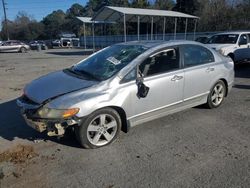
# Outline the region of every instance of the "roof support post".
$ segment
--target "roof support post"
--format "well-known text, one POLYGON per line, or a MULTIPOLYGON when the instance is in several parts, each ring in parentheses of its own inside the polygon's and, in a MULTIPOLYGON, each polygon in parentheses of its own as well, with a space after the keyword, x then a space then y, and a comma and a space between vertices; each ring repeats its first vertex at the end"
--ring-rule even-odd
POLYGON ((127 41, 126 36, 126 14, 124 14, 123 16, 124 20, 123 18, 124 24, 124 42, 126 42, 127 41))
POLYGON ((166 17, 164 17, 163 30, 163 40, 165 40, 165 36, 166 24, 166 17))
POLYGON ((84 35, 84 47, 86 51, 86 27, 85 23, 83 23, 84 35))
POLYGON ((93 30, 95 30, 94 26, 95 28, 95 23, 93 21, 92 26, 92 35, 93 39, 92 37, 93 43, 93 53, 95 50, 95 31, 93 30))
POLYGON ((147 25, 147 40, 149 40, 148 31, 148 22, 146 23, 147 25))
POLYGON ((175 22, 174 35, 174 40, 176 40, 176 36, 177 28, 177 18, 175 18, 175 22))
POLYGON ((138 38, 138 42, 140 39, 140 16, 137 16, 137 30, 138 38))
POLYGON ((188 18, 186 18, 185 27, 185 40, 187 40, 187 28, 188 22, 188 18))
POLYGON ((196 32, 197 24, 197 19, 195 19, 194 32, 194 36, 193 40, 195 40, 196 36, 196 32))
POLYGON ((153 28, 154 30, 153 26, 154 22, 153 21, 153 17, 151 17, 151 40, 153 40, 153 28))

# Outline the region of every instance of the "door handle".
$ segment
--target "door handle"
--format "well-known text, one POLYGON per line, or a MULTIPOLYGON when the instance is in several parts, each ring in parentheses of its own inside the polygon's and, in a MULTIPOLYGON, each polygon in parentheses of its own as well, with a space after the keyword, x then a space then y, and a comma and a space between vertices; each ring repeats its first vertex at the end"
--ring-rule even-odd
POLYGON ((173 81, 177 81, 183 79, 183 76, 180 76, 176 75, 170 80, 173 81))
POLYGON ((214 71, 216 69, 212 67, 210 67, 206 69, 206 73, 207 71, 208 73, 214 71))

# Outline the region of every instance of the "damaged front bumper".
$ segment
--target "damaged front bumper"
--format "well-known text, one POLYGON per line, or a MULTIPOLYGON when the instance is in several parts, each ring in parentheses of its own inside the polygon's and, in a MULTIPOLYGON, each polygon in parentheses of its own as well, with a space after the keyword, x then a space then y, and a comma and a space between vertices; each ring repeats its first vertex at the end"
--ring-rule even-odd
POLYGON ((17 105, 21 108, 21 112, 24 119, 28 126, 29 126, 39 132, 47 132, 48 137, 49 136, 60 136, 64 135, 66 129, 75 125, 79 125, 81 121, 82 120, 76 117, 72 117, 67 119, 60 118, 62 119, 49 119, 39 118, 37 115, 37 111, 43 106, 38 104, 37 104, 22 97, 18 99, 17 100, 17 105))

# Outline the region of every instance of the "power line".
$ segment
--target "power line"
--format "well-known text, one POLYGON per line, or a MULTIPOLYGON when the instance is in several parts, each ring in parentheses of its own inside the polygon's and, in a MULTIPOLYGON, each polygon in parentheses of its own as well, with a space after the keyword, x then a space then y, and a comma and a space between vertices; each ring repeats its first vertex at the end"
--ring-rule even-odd
POLYGON ((4 11, 5 23, 7 38, 9 41, 9 35, 8 28, 7 20, 6 9, 5 5, 6 7, 6 5, 4 1, 5 0, 2 0, 3 9, 4 11))

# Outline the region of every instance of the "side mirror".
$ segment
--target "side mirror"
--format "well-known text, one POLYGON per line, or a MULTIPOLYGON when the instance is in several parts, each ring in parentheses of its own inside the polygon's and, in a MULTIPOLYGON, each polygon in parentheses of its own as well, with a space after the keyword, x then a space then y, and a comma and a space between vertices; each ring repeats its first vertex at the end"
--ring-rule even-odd
POLYGON ((239 41, 239 46, 243 45, 247 45, 247 41, 239 41))
POLYGON ((142 77, 138 77, 136 80, 136 82, 138 89, 137 96, 140 100, 140 98, 145 98, 148 94, 150 88, 146 86, 143 82, 143 78, 142 77))

